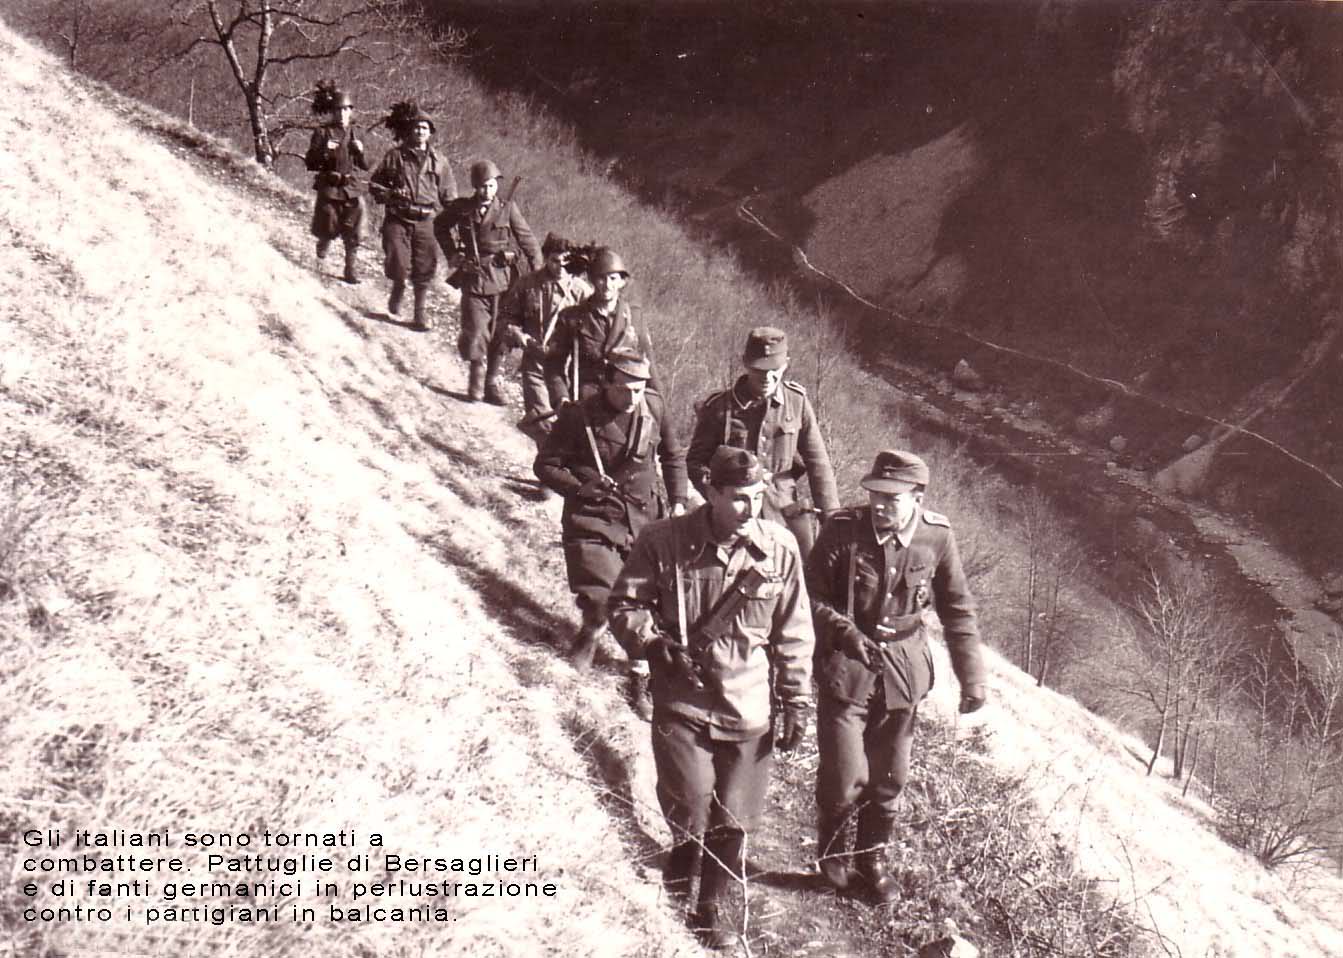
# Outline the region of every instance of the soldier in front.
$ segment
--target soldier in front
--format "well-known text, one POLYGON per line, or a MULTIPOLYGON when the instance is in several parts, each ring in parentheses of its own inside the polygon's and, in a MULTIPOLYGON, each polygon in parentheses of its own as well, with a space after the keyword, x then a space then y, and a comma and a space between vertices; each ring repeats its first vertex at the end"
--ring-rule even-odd
POLYGON ((316 238, 316 256, 323 261, 333 240, 341 238, 344 248, 344 282, 357 285, 357 252, 362 236, 363 208, 357 171, 369 169, 362 142, 357 135, 352 122, 354 104, 350 93, 338 90, 332 82, 319 82, 312 104, 313 112, 325 118, 325 122, 313 132, 305 157, 305 167, 315 174, 312 188, 318 192, 310 231, 316 238))
POLYGON ((653 725, 652 747, 657 773, 657 795, 675 842, 662 875, 667 890, 685 901, 701 858, 697 923, 712 948, 728 948, 739 938, 734 916, 746 919, 745 902, 733 906, 732 888, 743 886, 747 837, 758 825, 771 772, 773 747, 791 751, 805 733, 814 639, 806 586, 795 541, 785 528, 758 518, 767 487, 759 459, 747 451, 722 446, 711 458, 705 505, 688 514, 650 525, 639 537, 611 594, 610 624, 616 637, 630 656, 646 658, 652 666, 653 725))
POLYGON ((555 332, 561 310, 582 303, 592 292, 592 286, 586 279, 568 268, 571 242, 549 233, 542 244, 543 267, 522 277, 502 301, 500 317, 501 335, 506 346, 524 350, 520 366, 525 414, 518 426, 539 442, 553 425, 554 412, 565 395, 552 393, 546 378, 544 366, 545 352, 555 332))
POLYGON ((460 356, 469 364, 468 399, 499 405, 505 404, 497 380, 503 345, 497 329, 501 298, 519 277, 518 248, 523 252, 531 271, 542 266, 542 251, 510 191, 504 198, 498 195, 500 171, 491 160, 480 160, 470 167, 473 195, 459 198, 443 212, 435 224, 435 232, 452 271, 447 282, 461 291, 461 327, 457 344, 460 356))
MULTIPOLYGON (((661 460, 664 483, 674 512, 683 512, 688 489, 683 449, 667 421, 661 397, 645 391, 651 372, 647 359, 635 351, 618 351, 608 359, 602 391, 579 403, 566 404, 534 461, 534 472, 545 485, 563 497, 562 536, 569 587, 574 594, 582 620, 569 659, 578 671, 590 669, 599 636, 606 629, 608 596, 632 544, 645 525, 666 513, 657 493, 655 455, 661 460)), ((632 655, 628 691, 632 706, 645 720, 651 717, 647 662, 632 655)))
POLYGON ((789 359, 786 333, 774 327, 755 327, 747 337, 742 358, 745 371, 730 388, 710 395, 699 407, 687 459, 690 481, 703 493, 710 457, 720 444, 743 448, 759 456, 769 476, 763 517, 783 523, 794 533, 805 561, 814 540, 813 502, 826 515, 840 507, 833 469, 811 404, 802 385, 784 378, 789 359), (800 493, 799 479, 807 477, 812 499, 800 493))
POLYGON ((386 207, 382 230, 385 274, 392 282, 387 312, 399 317, 407 280, 412 284, 414 296, 414 328, 425 332, 432 327, 426 308, 427 293, 438 264, 433 225, 436 212, 456 198, 456 183, 449 162, 428 143, 436 131, 432 119, 412 102, 404 101, 394 105, 384 122, 397 138, 396 144, 388 150, 370 180, 370 192, 373 198, 386 207))
POLYGON ((822 875, 838 890, 857 890, 863 884, 880 903, 891 902, 898 894, 897 882, 888 871, 885 854, 893 829, 898 798, 907 781, 917 711, 935 679, 923 612, 932 607, 940 619, 961 693, 960 712, 973 712, 985 703, 986 679, 975 609, 948 518, 921 506, 930 474, 926 462, 908 451, 882 451, 862 481, 870 504, 839 511, 823 526, 805 571, 817 629, 816 670, 818 689, 818 858, 822 875), (856 852, 850 865, 849 832, 856 824, 856 852))

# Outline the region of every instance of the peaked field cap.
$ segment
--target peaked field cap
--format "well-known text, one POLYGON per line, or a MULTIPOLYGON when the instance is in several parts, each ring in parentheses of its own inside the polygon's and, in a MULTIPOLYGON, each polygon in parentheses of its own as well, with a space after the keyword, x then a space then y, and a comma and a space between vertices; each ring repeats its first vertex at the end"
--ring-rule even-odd
POLYGON ((873 491, 889 493, 897 493, 928 485, 930 476, 927 464, 918 456, 910 452, 899 450, 883 450, 877 454, 872 468, 860 483, 863 488, 873 491))
POLYGON ((742 361, 747 368, 768 370, 781 368, 788 363, 787 337, 783 330, 767 326, 760 326, 754 328, 749 332, 743 354, 742 361))
POLYGON ((721 444, 713 454, 709 463, 709 484, 721 487, 740 487, 753 485, 764 481, 764 471, 757 456, 749 451, 721 444))
POLYGON ((645 380, 651 379, 651 363, 642 353, 632 349, 617 349, 610 352, 607 356, 607 368, 610 373, 620 373, 630 378, 645 380))

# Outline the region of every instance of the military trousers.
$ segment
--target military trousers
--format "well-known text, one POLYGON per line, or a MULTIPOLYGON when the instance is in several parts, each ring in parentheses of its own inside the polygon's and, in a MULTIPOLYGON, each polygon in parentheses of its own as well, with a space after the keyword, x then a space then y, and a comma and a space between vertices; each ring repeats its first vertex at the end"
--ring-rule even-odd
POLYGON ((885 704, 884 683, 876 682, 870 701, 863 703, 844 702, 822 691, 818 700, 817 737, 819 754, 816 793, 818 807, 822 814, 838 817, 845 816, 856 806, 872 806, 889 815, 894 815, 900 793, 907 784, 918 706, 888 710, 885 704))
POLYGON ((429 219, 407 222, 389 214, 383 220, 382 239, 385 258, 384 267, 386 278, 404 283, 408 278, 414 285, 425 285, 433 280, 438 264, 438 249, 433 233, 433 221, 429 219))
POLYGON ((657 776, 657 796, 676 843, 704 835, 709 829, 728 829, 749 832, 756 828, 763 809, 773 763, 772 736, 768 733, 742 740, 725 740, 713 737, 709 726, 658 709, 655 701, 655 716, 652 725, 652 748, 657 776))
POLYGON ((360 196, 346 200, 332 199, 319 196, 316 201, 311 228, 312 235, 320 240, 329 242, 339 237, 346 246, 358 246, 363 236, 364 207, 360 196))
POLYGON ((519 366, 524 406, 527 416, 533 419, 542 419, 555 410, 564 395, 554 395, 545 371, 543 358, 530 350, 524 350, 519 366))
POLYGON ((581 611, 604 618, 607 600, 628 555, 628 549, 618 547, 601 538, 566 540, 563 545, 569 587, 581 611))
POLYGON ((504 347, 501 339, 496 336, 497 316, 501 294, 481 294, 463 290, 461 300, 461 326, 457 344, 458 352, 462 359, 469 362, 487 359, 491 352, 499 351, 504 347))

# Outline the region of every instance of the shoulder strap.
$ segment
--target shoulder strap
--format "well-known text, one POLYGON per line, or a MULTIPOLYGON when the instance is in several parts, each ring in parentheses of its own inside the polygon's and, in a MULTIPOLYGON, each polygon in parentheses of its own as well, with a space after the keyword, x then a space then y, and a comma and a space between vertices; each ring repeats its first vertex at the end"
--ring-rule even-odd
POLYGON ((598 473, 603 479, 607 479, 607 474, 586 409, 584 406, 580 405, 580 412, 583 422, 583 426, 598 473))
POLYGON ((685 593, 679 548, 679 541, 677 517, 672 517, 671 526, 672 544, 677 606, 677 621, 680 643, 684 646, 688 644, 688 635, 685 593))
POLYGON ((847 591, 846 614, 850 620, 854 622, 854 598, 856 567, 856 542, 851 542, 849 546, 847 568, 847 591))

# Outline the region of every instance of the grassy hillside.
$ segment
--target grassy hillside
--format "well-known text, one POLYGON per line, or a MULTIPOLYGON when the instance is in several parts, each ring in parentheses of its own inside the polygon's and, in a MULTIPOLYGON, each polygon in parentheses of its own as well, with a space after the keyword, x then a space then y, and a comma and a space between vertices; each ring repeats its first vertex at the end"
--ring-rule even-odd
MULTIPOLYGON (((304 227, 304 198, 192 129, 64 77, 51 61, 4 33, 2 132, 25 149, 4 154, 0 215, 12 240, 0 249, 2 450, 10 483, 0 516, 1 799, 9 883, 0 910, 10 951, 25 956, 103 949, 164 955, 679 954, 695 947, 658 900, 654 860, 664 836, 654 808, 646 734, 615 696, 618 667, 581 681, 552 650, 573 621, 556 552, 557 506, 527 497, 528 447, 500 411, 455 403, 463 378, 446 332, 419 338, 381 321, 381 285, 348 289, 314 271, 304 227), (180 850, 185 833, 344 833, 382 878, 390 855, 532 854, 561 893, 525 903, 454 899, 451 923, 183 922, 149 928, 26 921, 25 870, 25 830, 170 829, 180 850)), ((838 953, 904 953, 953 920, 1001 954, 1140 953, 1170 941, 1184 954, 1317 954, 1342 949, 1336 933, 1277 883, 1173 808, 1173 792, 1142 780, 1130 741, 995 658, 996 707, 971 742, 951 722, 954 682, 939 683, 899 861, 909 903, 876 913, 817 891, 806 879, 813 746, 785 766, 757 864, 780 917, 755 943, 756 953, 838 953)), ((681 406, 724 374, 745 326, 775 317, 807 340, 806 316, 742 280, 728 257, 690 245, 682 230, 603 182, 554 125, 509 106, 501 139, 517 165, 555 187, 528 204, 536 222, 572 223, 579 238, 603 225, 643 269, 644 289, 681 406)), ((898 420, 874 429, 875 407, 845 357, 811 332, 812 385, 842 457, 846 489, 872 446, 900 438, 898 420)), ((961 518, 995 486, 939 449, 937 501, 961 518)), ((979 583, 987 596, 1016 573, 1009 552, 984 547, 979 583)), ((182 852, 198 881, 211 863, 182 852)), ((335 879, 347 899, 358 876, 335 879)))

